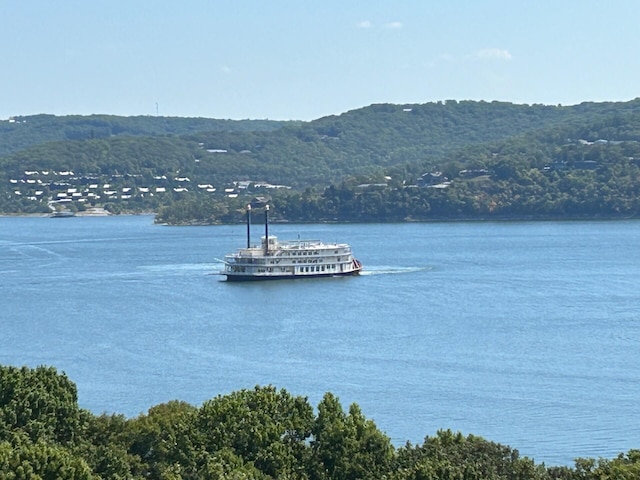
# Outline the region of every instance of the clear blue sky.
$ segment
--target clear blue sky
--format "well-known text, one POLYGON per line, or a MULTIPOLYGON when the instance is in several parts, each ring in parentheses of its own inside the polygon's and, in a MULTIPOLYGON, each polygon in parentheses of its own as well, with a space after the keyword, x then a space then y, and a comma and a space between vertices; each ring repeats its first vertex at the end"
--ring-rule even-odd
POLYGON ((508 0, 187 0, 0 0, 0 118, 41 113, 141 115, 159 115, 241 119, 291 119, 310 120, 378 103, 422 103, 448 99, 572 105, 586 101, 626 101, 640 96, 640 3, 636 0, 542 0, 532 1, 508 0))

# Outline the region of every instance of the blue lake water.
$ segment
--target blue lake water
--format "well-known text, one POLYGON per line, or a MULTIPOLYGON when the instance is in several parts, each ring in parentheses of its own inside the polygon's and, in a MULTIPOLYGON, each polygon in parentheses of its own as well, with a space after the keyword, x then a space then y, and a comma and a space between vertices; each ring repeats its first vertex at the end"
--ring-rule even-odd
POLYGON ((269 232, 285 239, 298 237, 350 243, 367 270, 361 277, 242 284, 228 283, 215 273, 223 266, 217 259, 246 243, 243 226, 171 227, 153 225, 152 216, 89 218, 0 218, 0 363, 6 365, 53 365, 78 385, 80 406, 96 413, 112 412, 135 416, 160 403, 177 398, 197 405, 218 395, 267 383, 307 397, 314 406, 328 390, 339 397, 345 409, 354 401, 396 444, 417 443, 442 428, 476 435, 517 448, 522 454, 549 465, 572 464, 575 457, 610 457, 640 446, 640 221, 601 222, 475 223, 336 225, 272 225, 269 232))

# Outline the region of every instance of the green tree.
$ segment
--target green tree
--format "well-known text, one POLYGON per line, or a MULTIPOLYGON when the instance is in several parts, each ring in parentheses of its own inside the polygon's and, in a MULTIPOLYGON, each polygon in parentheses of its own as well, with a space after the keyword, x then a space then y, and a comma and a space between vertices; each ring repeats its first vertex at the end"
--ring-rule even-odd
POLYGON ((127 432, 130 437, 129 453, 136 456, 140 459, 141 467, 140 475, 146 478, 164 478, 171 472, 188 477, 194 476, 206 462, 200 436, 196 430, 195 421, 197 417, 198 409, 184 402, 174 401, 152 407, 147 414, 129 421, 127 432))
POLYGON ((393 456, 393 448, 388 437, 378 430, 373 421, 365 419, 356 403, 351 405, 348 414, 344 412, 338 398, 327 392, 318 406, 318 413, 313 431, 313 438, 311 445, 314 454, 314 458, 317 463, 313 472, 313 478, 322 480, 329 479, 343 480, 358 479, 379 479, 389 474, 391 461, 393 456))
POLYGON ((536 467, 533 461, 525 457, 521 458, 517 450, 470 435, 466 437, 459 433, 454 433, 449 430, 440 430, 435 437, 427 437, 422 446, 413 446, 409 444, 399 450, 395 462, 393 479, 398 480, 446 479, 457 480, 541 480, 548 478, 546 470, 542 467, 536 467))
POLYGON ((204 447, 210 455, 219 455, 223 452, 227 452, 249 464, 265 474, 275 478, 291 477, 300 478, 304 472, 308 454, 306 444, 313 422, 313 410, 306 398, 293 396, 283 389, 278 391, 272 386, 256 387, 252 390, 243 390, 205 402, 199 411, 197 423, 204 447))
POLYGON ((34 442, 41 441, 71 444, 77 434, 80 418, 80 410, 77 403, 77 388, 64 374, 59 374, 54 367, 21 368, 0 366, 0 440, 10 440, 13 432, 19 431, 24 433, 34 442))
POLYGON ((34 442, 27 441, 14 444, 7 442, 0 442, 0 478, 8 480, 91 480, 98 477, 93 476, 89 467, 83 459, 72 454, 69 450, 62 446, 49 444, 42 441, 34 442))

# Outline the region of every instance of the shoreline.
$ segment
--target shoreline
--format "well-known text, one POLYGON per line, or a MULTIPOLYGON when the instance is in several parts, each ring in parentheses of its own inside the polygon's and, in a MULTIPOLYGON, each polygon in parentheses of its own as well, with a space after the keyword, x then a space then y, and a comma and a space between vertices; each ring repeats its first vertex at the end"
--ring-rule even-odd
MULTIPOLYGON (((155 216, 156 212, 125 213, 120 213, 116 214, 109 212, 102 213, 88 212, 77 212, 70 218, 81 217, 94 217, 98 218, 128 216, 155 216)), ((0 213, 0 218, 51 218, 50 213, 0 213)))
MULTIPOLYGON (((376 220, 372 221, 334 220, 300 221, 278 220, 269 220, 273 224, 392 224, 431 223, 455 223, 459 222, 472 223, 543 222, 616 221, 638 220, 640 217, 632 215, 623 216, 619 215, 585 215, 569 216, 547 215, 530 215, 508 216, 484 217, 454 217, 448 218, 444 217, 420 220, 409 219, 397 221, 376 220)), ((158 212, 138 212, 116 213, 109 212, 103 209, 96 209, 89 211, 76 212, 71 218, 78 217, 108 217, 131 216, 156 216, 158 212)), ((244 222, 210 223, 186 219, 182 223, 158 223, 159 225, 174 226, 205 226, 228 225, 238 225, 244 222)), ((51 213, 0 213, 0 218, 51 218, 51 213)))
MULTIPOLYGON (((537 222, 566 222, 599 221, 605 222, 612 221, 619 221, 638 220, 640 217, 636 216, 565 216, 548 216, 512 216, 490 217, 466 217, 444 218, 437 218, 421 220, 411 220, 387 221, 383 220, 365 221, 355 221, 347 220, 343 221, 333 220, 301 221, 277 220, 269 220, 270 224, 284 225, 289 224, 415 224, 422 223, 426 224, 433 223, 482 223, 537 222)), ((193 220, 188 220, 178 223, 171 223, 161 222, 162 225, 173 226, 203 226, 226 225, 243 225, 242 221, 226 223, 212 223, 200 222, 193 220)))

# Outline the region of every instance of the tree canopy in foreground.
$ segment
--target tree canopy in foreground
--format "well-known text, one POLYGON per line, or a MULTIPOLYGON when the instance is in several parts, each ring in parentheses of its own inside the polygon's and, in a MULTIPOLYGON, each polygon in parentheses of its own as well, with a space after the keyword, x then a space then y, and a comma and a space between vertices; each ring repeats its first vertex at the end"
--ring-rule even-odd
POLYGON ((640 450, 632 450, 613 459, 576 459, 574 467, 560 466, 549 467, 519 455, 518 450, 474 436, 442 429, 419 445, 393 446, 387 436, 353 403, 346 411, 334 394, 326 393, 315 409, 306 398, 269 386, 259 386, 216 397, 197 407, 181 401, 173 401, 152 407, 147 413, 134 418, 117 415, 96 415, 78 406, 76 385, 53 367, 21 368, 0 365, 0 479, 298 479, 321 480, 329 479, 454 480, 561 480, 640 479, 640 450))

